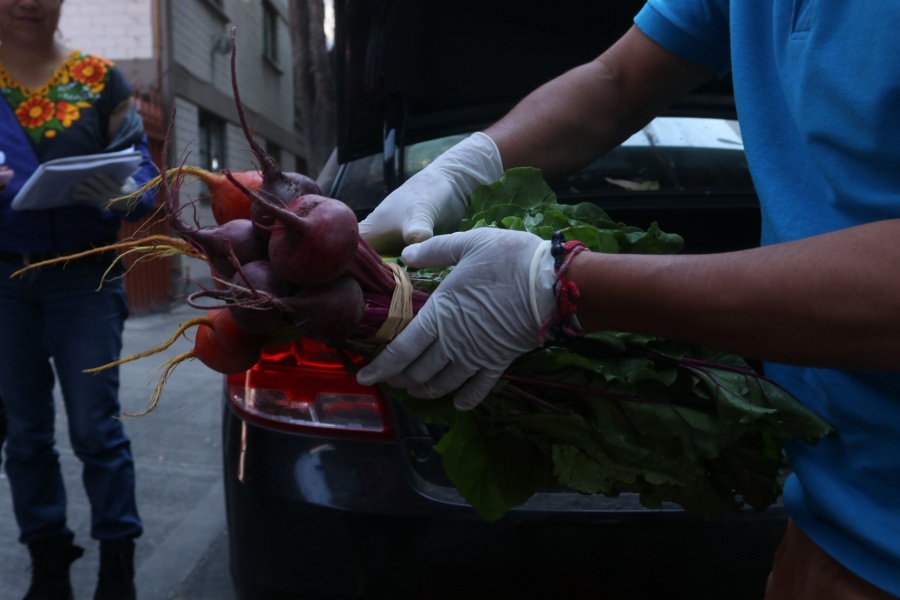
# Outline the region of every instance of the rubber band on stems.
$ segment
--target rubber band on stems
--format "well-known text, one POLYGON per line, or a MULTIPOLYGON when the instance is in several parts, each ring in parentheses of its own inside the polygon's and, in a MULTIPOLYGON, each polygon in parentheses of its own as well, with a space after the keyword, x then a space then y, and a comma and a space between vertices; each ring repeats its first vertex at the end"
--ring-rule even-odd
POLYGON ((391 341, 407 326, 414 316, 413 304, 412 302, 413 288, 411 280, 405 269, 397 263, 385 263, 391 270, 396 284, 393 291, 387 317, 377 331, 371 337, 360 340, 353 340, 354 345, 366 347, 382 347, 391 341))

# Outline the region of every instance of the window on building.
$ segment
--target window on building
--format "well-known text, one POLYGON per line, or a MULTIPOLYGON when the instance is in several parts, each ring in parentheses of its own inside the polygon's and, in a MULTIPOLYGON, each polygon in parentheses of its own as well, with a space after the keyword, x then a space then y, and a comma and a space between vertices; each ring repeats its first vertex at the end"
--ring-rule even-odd
POLYGON ((278 24, 279 16, 277 11, 273 5, 264 0, 263 5, 263 53, 265 58, 275 64, 278 64, 278 24))
POLYGON ((208 112, 201 110, 199 114, 198 133, 200 167, 215 172, 222 170, 225 164, 225 121, 208 112))

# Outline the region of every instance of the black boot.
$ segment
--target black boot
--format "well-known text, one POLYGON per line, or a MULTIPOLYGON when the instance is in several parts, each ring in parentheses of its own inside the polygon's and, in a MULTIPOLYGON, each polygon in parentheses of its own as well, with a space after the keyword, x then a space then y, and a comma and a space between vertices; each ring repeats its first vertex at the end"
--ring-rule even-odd
POLYGON ((136 600, 136 589, 134 583, 134 541, 130 539, 111 541, 100 541, 100 563, 97 587, 94 596, 94 600, 136 600))
POLYGON ((84 549, 73 544, 70 538, 51 538, 30 543, 28 547, 32 562, 32 582, 24 600, 72 600, 73 594, 69 574, 70 565, 84 554, 84 549))

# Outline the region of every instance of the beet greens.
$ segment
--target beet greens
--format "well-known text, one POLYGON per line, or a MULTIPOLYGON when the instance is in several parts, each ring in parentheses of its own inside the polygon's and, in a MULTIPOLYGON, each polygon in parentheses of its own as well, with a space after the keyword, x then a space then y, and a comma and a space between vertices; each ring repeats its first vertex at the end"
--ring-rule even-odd
MULTIPOLYGON (((711 349, 638 334, 605 332, 551 342, 515 360, 486 399, 472 411, 460 412, 453 408, 452 395, 436 400, 420 400, 394 388, 390 392, 423 421, 448 428, 437 446, 451 481, 483 518, 493 521, 545 488, 561 484, 587 494, 638 494, 643 504, 654 509, 671 502, 693 513, 710 517, 740 510, 745 505, 759 510, 773 504, 780 495, 785 466, 780 447, 785 438, 813 443, 831 431, 828 424, 771 381, 754 371, 742 358, 711 349)), ((511 169, 497 182, 476 190, 461 228, 494 227, 526 230, 547 239, 557 230, 599 252, 670 253, 681 250, 681 237, 665 233, 655 223, 646 231, 611 221, 602 210, 590 204, 561 205, 535 169, 511 169)), ((412 275, 420 291, 440 285, 445 271, 421 271, 412 275)))

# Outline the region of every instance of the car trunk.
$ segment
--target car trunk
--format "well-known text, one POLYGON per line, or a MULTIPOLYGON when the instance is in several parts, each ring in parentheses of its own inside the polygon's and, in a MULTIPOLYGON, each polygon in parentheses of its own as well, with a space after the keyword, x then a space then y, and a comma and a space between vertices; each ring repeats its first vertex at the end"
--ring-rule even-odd
MULTIPOLYGON (((570 68, 594 59, 629 28, 644 0, 588 3, 565 0, 550 3, 536 0, 345 0, 336 2, 337 136, 338 161, 343 162, 384 151, 389 189, 398 183, 395 178, 402 168, 404 146, 418 141, 456 133, 475 124, 486 125, 501 116, 529 91, 570 68)), ((671 109, 674 114, 735 115, 729 79, 709 83, 671 109)))

